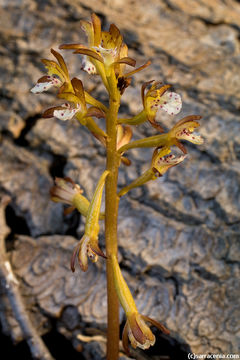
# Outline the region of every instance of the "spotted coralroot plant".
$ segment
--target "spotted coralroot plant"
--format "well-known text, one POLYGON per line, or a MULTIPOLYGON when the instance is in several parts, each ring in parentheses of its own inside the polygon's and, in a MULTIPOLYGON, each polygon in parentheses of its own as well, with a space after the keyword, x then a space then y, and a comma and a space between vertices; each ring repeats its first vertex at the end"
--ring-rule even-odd
POLYGON ((187 151, 180 140, 187 140, 195 144, 202 144, 203 140, 201 136, 194 134, 194 130, 199 127, 200 116, 196 115, 187 116, 176 123, 169 131, 165 132, 156 120, 157 110, 162 110, 172 116, 180 112, 182 104, 180 95, 170 90, 171 86, 154 80, 146 82, 142 86, 141 94, 143 107, 141 112, 131 118, 119 118, 118 113, 122 94, 130 84, 133 75, 150 65, 150 61, 131 71, 127 71, 126 67, 135 67, 135 60, 128 56, 128 47, 124 42, 119 30, 114 24, 110 25, 109 31, 102 31, 100 19, 93 13, 90 21, 81 21, 81 27, 87 36, 88 44, 61 44, 60 49, 73 50, 74 54, 82 54, 82 70, 99 77, 104 85, 109 98, 108 107, 89 94, 84 88, 81 80, 75 77, 71 79, 65 61, 60 53, 52 49, 51 52, 55 60, 42 60, 48 73, 40 78, 35 86, 30 90, 34 93, 40 93, 53 87, 57 88, 57 96, 63 103, 48 109, 44 112, 43 117, 48 118, 54 117, 60 120, 65 121, 76 118, 82 126, 86 126, 92 134, 106 149, 106 169, 101 176, 97 184, 92 199, 88 200, 84 195, 79 185, 75 184, 71 178, 55 178, 55 185, 51 190, 52 201, 68 204, 67 212, 77 209, 86 219, 85 231, 83 236, 73 253, 71 260, 71 268, 74 272, 76 260, 84 272, 88 270, 88 259, 95 263, 101 256, 106 263, 107 275, 108 313, 107 360, 114 360, 118 358, 119 346, 119 302, 121 303, 127 318, 122 337, 123 346, 127 354, 130 354, 129 342, 133 348, 139 347, 146 350, 155 343, 155 337, 149 326, 158 327, 164 333, 170 333, 163 325, 145 315, 139 313, 130 291, 122 275, 117 258, 118 249, 117 228, 118 207, 120 198, 133 188, 140 186, 161 176, 172 167, 177 165, 185 159, 187 151), (127 185, 118 191, 117 187, 118 177, 118 170, 121 164, 130 165, 130 161, 125 155, 127 151, 136 148, 153 148, 152 159, 148 169, 131 183, 127 185), (156 135, 137 140, 131 142, 133 126, 148 122, 155 128, 156 135), (98 241, 101 220, 105 221, 106 254, 99 248, 98 241), (101 214, 100 210, 104 185, 105 187, 105 212, 101 214), (184 155, 174 156, 171 152, 173 147, 178 147, 184 155), (105 119, 105 127, 100 127, 94 118, 105 119))

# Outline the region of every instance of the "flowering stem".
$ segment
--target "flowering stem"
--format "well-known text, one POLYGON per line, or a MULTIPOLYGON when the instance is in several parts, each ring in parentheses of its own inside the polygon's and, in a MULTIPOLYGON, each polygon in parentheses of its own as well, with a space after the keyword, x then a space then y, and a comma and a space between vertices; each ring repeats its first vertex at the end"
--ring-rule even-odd
POLYGON ((117 117, 120 101, 120 97, 116 87, 115 74, 112 74, 108 79, 110 89, 109 94, 110 99, 109 102, 109 109, 106 116, 106 122, 107 140, 106 144, 107 154, 107 168, 109 174, 106 180, 106 197, 105 220, 106 254, 107 252, 107 282, 108 304, 108 322, 107 345, 107 360, 117 360, 119 351, 119 304, 117 295, 114 284, 114 279, 112 269, 112 257, 113 255, 117 256, 117 251, 118 247, 117 240, 117 223, 118 205, 119 199, 117 195, 117 190, 118 168, 120 162, 120 158, 117 152, 117 117))

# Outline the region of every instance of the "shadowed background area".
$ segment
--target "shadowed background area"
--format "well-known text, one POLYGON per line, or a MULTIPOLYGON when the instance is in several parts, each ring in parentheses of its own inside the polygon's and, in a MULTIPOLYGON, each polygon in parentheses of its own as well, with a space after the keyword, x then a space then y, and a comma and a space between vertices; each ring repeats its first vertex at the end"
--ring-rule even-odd
MULTIPOLYGON (((200 133, 206 138, 202 146, 187 144, 188 158, 161 178, 129 193, 120 203, 119 224, 119 249, 120 265, 134 295, 140 312, 164 323, 171 332, 171 337, 160 337, 156 345, 150 352, 134 352, 135 359, 186 359, 186 353, 191 351, 197 354, 239 353, 240 335, 239 278, 240 238, 240 43, 240 3, 232 0, 148 0, 114 0, 110 1, 84 0, 0 0, 0 85, 1 99, 0 128, 1 132, 0 153, 0 195, 6 194, 11 197, 5 211, 8 230, 2 231, 14 272, 20 284, 19 288, 32 322, 56 359, 64 358, 62 354, 67 350, 70 359, 103 359, 105 351, 106 309, 105 265, 102 260, 89 267, 88 273, 71 273, 69 267, 72 250, 83 233, 84 220, 76 213, 63 217, 63 205, 50 202, 49 191, 55 176, 69 176, 81 185, 87 197, 91 197, 96 183, 105 166, 104 149, 77 121, 63 122, 56 119, 40 119, 43 110, 58 103, 53 92, 35 95, 28 91, 45 72, 40 58, 53 59, 49 48, 57 49, 60 44, 86 41, 78 21, 88 18, 93 11, 100 17, 105 28, 114 23, 119 27, 129 48, 129 55, 137 60, 138 66, 150 59, 153 65, 134 76, 134 80, 123 96, 120 117, 132 116, 142 110, 140 91, 142 83, 153 79, 172 84, 174 90, 182 96, 183 106, 181 113, 174 117, 158 112, 158 122, 167 130, 180 118, 193 114, 202 115, 200 133)), ((81 57, 61 50, 72 76, 78 76, 88 91, 106 104, 107 95, 99 79, 81 71, 81 57)), ((136 149, 128 152, 132 167, 120 167, 119 188, 139 176, 148 166, 152 153, 149 149, 136 149)), ((12 314, 3 286, 1 292, 0 318, 3 332, 17 342, 23 339, 22 332, 12 314)), ((156 130, 145 124, 134 128, 134 139, 156 134, 156 130)), ((31 358, 26 347, 25 359, 31 358)), ((104 237, 99 241, 104 250, 104 237)), ((122 326, 125 317, 121 314, 122 326)))

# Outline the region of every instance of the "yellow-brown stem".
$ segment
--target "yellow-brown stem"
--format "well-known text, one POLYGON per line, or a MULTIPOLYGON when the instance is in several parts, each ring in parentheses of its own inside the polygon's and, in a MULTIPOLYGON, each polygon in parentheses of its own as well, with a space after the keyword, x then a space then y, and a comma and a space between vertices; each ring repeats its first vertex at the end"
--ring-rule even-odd
POLYGON ((107 360, 117 360, 119 351, 119 304, 117 294, 115 289, 111 261, 111 255, 117 256, 117 251, 118 247, 117 240, 117 222, 118 208, 117 183, 118 176, 119 156, 117 152, 117 116, 120 102, 120 98, 116 89, 116 84, 114 83, 115 75, 113 75, 109 80, 111 90, 109 92, 110 97, 109 110, 106 117, 107 143, 106 141, 107 157, 107 168, 109 174, 106 180, 106 198, 105 221, 106 252, 107 254, 107 281, 108 303, 108 322, 107 345, 107 360))

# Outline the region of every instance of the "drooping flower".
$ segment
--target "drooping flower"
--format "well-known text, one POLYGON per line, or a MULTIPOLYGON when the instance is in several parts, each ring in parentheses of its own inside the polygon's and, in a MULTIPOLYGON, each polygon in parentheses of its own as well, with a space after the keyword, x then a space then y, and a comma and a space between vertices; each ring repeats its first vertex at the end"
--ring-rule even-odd
POLYGON ((162 148, 161 147, 160 152, 158 148, 154 151, 152 159, 151 169, 155 176, 156 177, 162 176, 165 172, 167 172, 170 168, 175 166, 182 162, 186 157, 187 155, 176 156, 173 154, 168 155, 166 154, 170 152, 170 148, 162 148))
POLYGON ((36 85, 31 89, 31 92, 36 93, 40 93, 48 90, 52 87, 55 87, 60 88, 64 83, 69 84, 70 84, 70 82, 68 70, 65 62, 63 58, 58 52, 53 49, 51 49, 51 53, 55 56, 58 62, 50 60, 45 59, 41 59, 44 64, 47 70, 48 75, 46 75, 42 77, 38 80, 36 85))
POLYGON ((154 345, 156 340, 155 337, 147 323, 149 323, 168 335, 170 332, 160 323, 151 318, 135 312, 130 315, 128 315, 126 323, 123 330, 122 340, 123 348, 129 356, 129 340, 132 347, 135 348, 139 347, 144 350, 149 348, 149 347, 154 345))
POLYGON ((92 262, 96 262, 98 260, 98 256, 106 257, 99 247, 98 243, 99 225, 100 210, 103 190, 106 178, 110 172, 106 170, 101 176, 99 180, 92 199, 88 209, 85 227, 85 231, 83 236, 79 243, 75 248, 73 254, 71 258, 71 269, 74 273, 75 269, 75 263, 77 258, 81 269, 85 272, 88 268, 88 257, 92 262))
POLYGON ((114 283, 118 298, 125 312, 127 317, 127 321, 124 328, 122 340, 124 348, 127 354, 129 354, 128 341, 129 339, 131 344, 134 348, 139 347, 142 349, 147 349, 155 343, 155 337, 146 322, 148 322, 155 326, 165 333, 169 335, 169 332, 163 325, 152 319, 146 316, 139 314, 136 305, 126 282, 122 275, 117 259, 115 255, 111 255, 111 261, 113 273, 114 283))
POLYGON ((90 203, 87 198, 82 195, 83 191, 78 184, 75 184, 73 180, 69 177, 61 178, 55 177, 55 184, 50 190, 51 200, 55 202, 60 202, 71 206, 65 210, 65 214, 69 213, 76 208, 82 215, 86 216, 89 208, 90 203))

